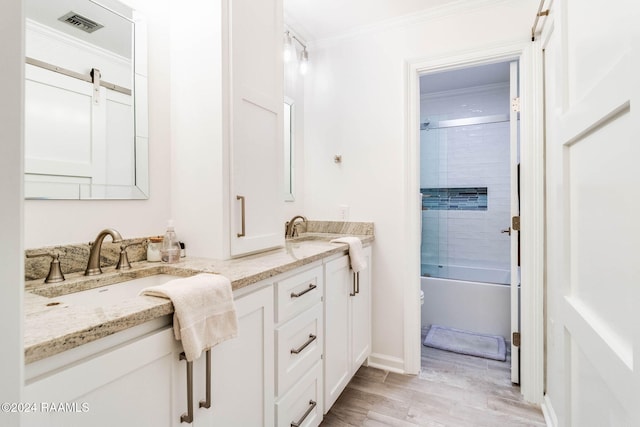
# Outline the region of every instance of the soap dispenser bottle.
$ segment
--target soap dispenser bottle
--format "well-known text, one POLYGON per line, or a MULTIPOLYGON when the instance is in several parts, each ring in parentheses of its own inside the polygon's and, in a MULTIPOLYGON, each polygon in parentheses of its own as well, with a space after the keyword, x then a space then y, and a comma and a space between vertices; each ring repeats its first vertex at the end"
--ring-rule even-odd
POLYGON ((161 254, 161 258, 162 262, 171 263, 177 263, 180 259, 180 251, 181 249, 174 228, 173 221, 169 220, 167 223, 167 228, 162 244, 161 254))

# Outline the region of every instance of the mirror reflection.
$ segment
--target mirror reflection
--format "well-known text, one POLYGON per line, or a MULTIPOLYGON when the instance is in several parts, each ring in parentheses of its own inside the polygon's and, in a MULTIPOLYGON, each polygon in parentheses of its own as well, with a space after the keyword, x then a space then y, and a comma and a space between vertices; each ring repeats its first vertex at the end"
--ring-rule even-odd
POLYGON ((146 108, 146 61, 140 59, 146 55, 146 48, 135 41, 141 38, 142 26, 134 10, 116 1, 70 0, 26 0, 25 87, 25 197, 42 199, 139 199, 148 197, 148 170, 146 108))

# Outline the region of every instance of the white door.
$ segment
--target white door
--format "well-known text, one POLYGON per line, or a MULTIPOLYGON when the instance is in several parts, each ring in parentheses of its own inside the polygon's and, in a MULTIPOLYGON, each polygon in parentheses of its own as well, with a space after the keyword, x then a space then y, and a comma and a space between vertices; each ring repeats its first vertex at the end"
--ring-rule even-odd
POLYGON ((81 178, 92 178, 92 149, 93 139, 92 124, 93 84, 68 76, 27 64, 25 70, 25 174, 71 177, 79 179, 78 183, 84 183, 81 178))
POLYGON ((638 172, 640 115, 632 104, 640 99, 638 48, 637 24, 632 18, 639 7, 632 1, 609 2, 605 8, 595 0, 577 2, 555 2, 541 38, 544 55, 547 186, 546 208, 547 226, 547 375, 546 394, 559 426, 640 426, 639 400, 640 380, 638 373, 640 338, 638 316, 640 265, 638 261, 640 234, 638 223, 640 176, 638 172))
MULTIPOLYGON (((511 290, 510 295, 511 341, 511 381, 517 385, 520 381, 520 364, 519 345, 514 345, 514 335, 520 333, 520 292, 519 251, 519 231, 514 229, 510 223, 510 270, 511 274, 510 283, 511 290)), ((519 184, 518 169, 519 158, 518 151, 518 112, 519 108, 518 85, 518 63, 515 61, 510 63, 510 99, 511 103, 510 114, 510 188, 511 218, 519 216, 519 193, 518 188, 519 184)))

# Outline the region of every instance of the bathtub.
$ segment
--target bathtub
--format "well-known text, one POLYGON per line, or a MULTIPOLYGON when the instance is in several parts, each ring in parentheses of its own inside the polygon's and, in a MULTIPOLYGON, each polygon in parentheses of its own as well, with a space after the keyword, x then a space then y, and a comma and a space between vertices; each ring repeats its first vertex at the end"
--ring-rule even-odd
MULTIPOLYGON (((463 280, 428 277, 421 277, 421 289, 424 293, 424 303, 421 310, 422 328, 435 324, 482 333, 500 335, 510 341, 510 286, 494 283, 498 281, 504 282, 505 273, 508 278, 509 272, 503 270, 495 273, 491 283, 463 280)), ((487 271, 481 273, 489 275, 487 271)))

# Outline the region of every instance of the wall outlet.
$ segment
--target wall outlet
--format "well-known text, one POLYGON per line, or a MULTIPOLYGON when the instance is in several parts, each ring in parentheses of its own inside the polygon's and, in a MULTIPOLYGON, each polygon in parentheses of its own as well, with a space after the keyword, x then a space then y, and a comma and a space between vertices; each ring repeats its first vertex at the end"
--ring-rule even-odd
POLYGON ((349 216, 349 206, 347 205, 339 205, 338 214, 340 220, 347 221, 349 216))

